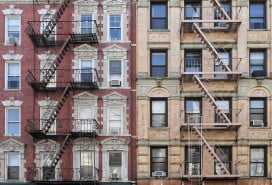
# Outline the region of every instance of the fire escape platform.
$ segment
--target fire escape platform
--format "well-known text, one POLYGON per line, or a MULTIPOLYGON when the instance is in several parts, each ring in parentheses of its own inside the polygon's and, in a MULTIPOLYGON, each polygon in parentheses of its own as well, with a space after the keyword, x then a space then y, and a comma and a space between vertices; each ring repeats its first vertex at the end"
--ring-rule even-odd
POLYGON ((185 32, 189 33, 194 31, 193 23, 197 23, 203 32, 237 32, 238 28, 241 23, 241 21, 237 20, 182 20, 181 23, 181 32, 185 32), (213 26, 216 24, 223 24, 223 26, 213 26))
POLYGON ((53 180, 41 181, 37 181, 33 180, 35 181, 30 181, 36 184, 37 185, 53 185, 51 184, 56 185, 96 185, 98 181, 96 180, 80 180, 76 181, 70 180, 71 181, 67 180, 58 180, 60 181, 53 180))
POLYGON ((181 124, 180 127, 181 130, 189 130, 194 126, 198 128, 198 129, 213 130, 238 130, 241 126, 241 124, 237 123, 230 123, 232 124, 224 123, 203 123, 200 125, 201 124, 192 123, 194 124, 183 123, 185 124, 181 124))
POLYGON ((192 81, 194 75, 198 75, 200 80, 229 80, 234 81, 239 80, 242 74, 241 72, 182 72, 181 77, 183 81, 192 81), (227 77, 222 77, 222 76, 226 76, 227 77))
POLYGON ((241 175, 183 175, 181 179, 186 180, 200 180, 198 179, 207 180, 220 180, 225 179, 234 180, 241 177, 239 176, 241 175))

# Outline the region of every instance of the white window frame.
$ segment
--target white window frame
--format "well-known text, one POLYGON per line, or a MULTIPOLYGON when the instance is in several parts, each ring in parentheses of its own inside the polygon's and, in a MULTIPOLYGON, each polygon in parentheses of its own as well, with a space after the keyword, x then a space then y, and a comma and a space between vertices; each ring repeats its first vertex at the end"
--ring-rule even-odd
POLYGON ((108 152, 108 167, 109 171, 108 169, 109 174, 108 174, 111 179, 114 180, 122 179, 123 176, 122 171, 124 163, 124 155, 122 150, 111 150, 109 151, 108 152), (114 166, 114 167, 112 166, 111 168, 110 163, 110 153, 121 153, 121 165, 120 167, 114 166), (119 177, 115 179, 116 178, 112 178, 112 173, 116 173, 119 174, 119 177), (119 170, 117 171, 113 171, 114 168, 119 168, 119 170))
MULTIPOLYGON (((110 80, 119 80, 121 83, 120 87, 121 86, 123 85, 123 79, 122 81, 123 77, 123 64, 122 59, 110 59, 108 64, 108 68, 109 70, 108 69, 109 84, 107 85, 111 86, 110 82, 112 81, 110 80), (120 77, 116 75, 115 77, 115 75, 110 73, 110 65, 112 61, 120 61, 121 67, 120 72, 121 70, 120 77)), ((114 87, 113 85, 112 87, 114 87)))
POLYGON ((16 45, 14 44, 18 45, 18 44, 20 45, 21 43, 21 16, 19 15, 6 15, 5 18, 5 44, 8 45, 16 45), (19 26, 19 31, 18 29, 19 35, 19 37, 17 41, 15 38, 15 42, 9 42, 8 31, 9 33, 8 25, 9 19, 16 19, 14 18, 19 19, 19 23, 20 23, 18 26, 19 26))
MULTIPOLYGON (((111 106, 109 107, 108 108, 108 125, 107 123, 108 127, 108 133, 111 134, 115 134, 110 130, 113 128, 118 129, 119 131, 119 133, 117 131, 116 134, 120 134, 123 132, 123 107, 121 106, 111 106), (111 124, 111 112, 114 108, 115 110, 117 107, 120 111, 120 124, 119 130, 118 127, 112 127, 111 124)), ((115 121, 119 121, 119 120, 112 120, 115 121)))
MULTIPOLYGON (((49 117, 54 110, 55 108, 55 106, 41 106, 40 109, 40 129, 43 129, 43 127, 45 123, 42 122, 49 119, 49 117), (50 111, 49 114, 50 115, 47 115, 44 119, 44 114, 46 111, 50 111), (51 109, 49 110, 46 109, 51 109)), ((53 124, 51 125, 50 129, 49 129, 47 134, 51 135, 55 135, 56 133, 56 119, 55 119, 53 124)))
MULTIPOLYGON (((43 80, 50 67, 53 62, 54 61, 50 61, 46 62, 41 62, 41 66, 40 79, 43 80)), ((57 77, 56 79, 57 75, 57 71, 56 69, 54 73, 51 77, 49 81, 46 86, 46 87, 51 88, 56 87, 57 77)))
POLYGON ((12 90, 20 90, 21 88, 21 63, 18 61, 6 61, 5 64, 5 89, 12 90), (18 84, 19 82, 19 86, 18 88, 14 88, 14 89, 8 87, 8 81, 9 73, 8 75, 9 69, 9 64, 18 64, 18 69, 19 67, 18 71, 19 71, 18 77, 19 75, 19 80, 18 84))
POLYGON ((113 14, 109 14, 108 17, 108 40, 111 41, 122 41, 123 39, 123 25, 122 27, 123 23, 123 17, 121 13, 111 13, 113 14), (110 23, 111 19, 110 21, 111 16, 115 16, 113 15, 119 15, 120 17, 120 27, 112 27, 115 28, 120 28, 120 40, 116 39, 112 39, 111 36, 111 27, 110 25, 111 21, 110 23))
POLYGON ((79 31, 80 29, 79 33, 81 34, 89 34, 93 33, 93 25, 94 27, 93 22, 93 15, 89 13, 84 13, 80 14, 80 27, 79 31), (83 29, 88 29, 89 27, 88 28, 89 24, 88 26, 84 26, 83 28, 82 24, 83 26, 82 17, 83 16, 90 16, 92 21, 91 22, 91 28, 90 26, 91 32, 90 33, 86 32, 83 33, 82 30, 83 29))
MULTIPOLYGON (((47 25, 50 21, 53 15, 42 15, 40 21, 41 21, 40 24, 41 22, 40 27, 40 33, 42 34, 47 25), (46 20, 47 24, 43 24, 46 20)), ((56 39, 57 33, 56 35, 57 31, 57 26, 55 26, 53 30, 48 37, 49 40, 52 41, 56 41, 57 37, 56 39)))
POLYGON ((14 151, 16 152, 4 152, 6 153, 5 158, 6 163, 5 166, 6 170, 5 179, 8 180, 17 180, 15 181, 19 180, 18 181, 22 178, 20 178, 21 176, 21 172, 20 159, 21 155, 20 157, 20 152, 18 151, 14 151), (17 158, 18 162, 18 165, 19 169, 18 174, 19 172, 18 177, 18 179, 9 179, 8 175, 9 159, 10 154, 17 154, 18 156, 18 160, 17 158))
POLYGON ((82 63, 85 61, 90 62, 91 63, 91 67, 92 81, 94 81, 94 69, 93 71, 94 67, 93 69, 94 63, 95 62, 91 59, 80 59, 79 64, 79 66, 78 70, 80 70, 78 72, 79 76, 78 74, 78 79, 80 82, 84 82, 82 80, 82 74, 84 74, 82 67, 82 63))
POLYGON ((21 134, 21 108, 19 107, 6 107, 5 110, 5 135, 8 136, 20 136, 21 134), (18 134, 9 134, 8 124, 9 122, 8 115, 8 111, 12 109, 17 110, 18 110, 19 115, 17 116, 19 117, 18 124, 18 134))

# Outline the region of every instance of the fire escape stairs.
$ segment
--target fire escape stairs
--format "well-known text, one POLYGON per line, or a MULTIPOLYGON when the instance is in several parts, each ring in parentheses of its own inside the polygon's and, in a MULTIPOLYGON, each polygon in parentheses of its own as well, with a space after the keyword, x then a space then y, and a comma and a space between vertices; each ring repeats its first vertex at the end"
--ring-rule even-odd
POLYGON ((201 133, 198 128, 195 125, 191 128, 193 128, 194 133, 198 135, 199 139, 201 139, 202 142, 205 147, 211 155, 216 163, 217 163, 220 168, 224 173, 226 175, 231 175, 229 171, 223 163, 218 156, 214 151, 205 138, 201 133))
POLYGON ((50 34, 51 34, 57 23, 63 14, 65 10, 71 1, 72 0, 63 0, 60 4, 57 11, 56 12, 50 20, 43 31, 42 36, 44 38, 48 38, 50 34))
POLYGON ((70 143, 71 134, 69 134, 71 133, 67 134, 63 142, 59 148, 56 152, 49 166, 49 169, 46 174, 45 178, 48 179, 49 179, 53 172, 55 168, 58 163, 58 162, 61 158, 62 155, 67 147, 70 143))
POLYGON ((43 127, 43 129, 42 129, 45 134, 47 134, 50 128, 54 122, 57 116, 64 104, 66 100, 69 97, 70 93, 71 88, 72 90, 72 85, 70 84, 68 84, 62 94, 57 104, 54 109, 51 113, 48 119, 43 127))

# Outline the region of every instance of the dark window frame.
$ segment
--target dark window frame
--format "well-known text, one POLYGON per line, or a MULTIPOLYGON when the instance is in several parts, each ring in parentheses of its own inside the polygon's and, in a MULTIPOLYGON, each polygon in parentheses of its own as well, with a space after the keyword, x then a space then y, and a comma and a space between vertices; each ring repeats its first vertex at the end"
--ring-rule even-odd
MULTIPOLYGON (((232 175, 232 146, 215 146, 214 150, 217 155, 221 161, 232 175), (225 153, 224 151, 225 149, 229 150, 228 153, 225 153), (223 157, 226 156, 226 158, 223 157), (227 157, 227 161, 226 159, 227 157)), ((214 164, 214 174, 220 175, 224 175, 219 173, 217 173, 216 165, 216 161, 214 164)))
POLYGON ((264 49, 251 49, 249 53, 249 76, 254 77, 259 77, 259 76, 263 77, 267 75, 267 71, 266 73, 267 67, 267 51, 264 49), (263 60, 263 64, 254 64, 253 66, 252 61, 251 53, 252 54, 254 53, 262 53, 264 56, 263 60), (252 70, 254 69, 251 69, 255 67, 261 67, 264 69, 260 70, 252 70))
MULTIPOLYGON (((184 16, 186 20, 201 20, 202 18, 202 5, 201 1, 196 1, 188 0, 184 2, 184 7, 185 11, 184 12, 184 16), (196 6, 198 9, 199 7, 199 12, 200 10, 199 14, 201 15, 197 16, 191 15, 193 11, 194 13, 195 11, 196 6), (191 5, 191 7, 187 7, 190 5, 191 5), (193 10, 191 9, 194 8, 193 10)), ((200 23, 199 25, 201 25, 200 23)))
POLYGON ((201 123, 202 117, 202 99, 201 97, 197 97, 193 98, 189 97, 191 98, 185 98, 184 105, 185 109, 184 113, 185 111, 185 123, 191 123, 192 120, 193 122, 194 123, 201 123), (188 109, 187 104, 188 101, 198 101, 199 103, 199 113, 188 113, 188 109), (191 115, 192 114, 194 114, 193 117, 196 116, 196 117, 195 119, 189 118, 191 115), (198 117, 199 115, 199 118, 197 118, 198 117))
POLYGON ((151 2, 150 5, 150 28, 153 30, 164 30, 168 29, 168 3, 165 1, 158 1, 160 2, 154 1, 156 2, 151 2), (156 6, 164 6, 165 10, 165 16, 153 16, 153 8, 156 6), (160 26, 157 26, 158 22, 159 20, 160 22, 160 26))
MULTIPOLYGON (((184 170, 186 175, 201 175, 202 171, 202 167, 201 162, 202 164, 201 158, 202 160, 201 154, 202 156, 202 150, 200 145, 196 145, 190 146, 186 145, 185 148, 185 170, 184 170), (189 159, 189 148, 192 149, 197 150, 195 149, 199 150, 198 153, 199 151, 198 158, 192 154, 194 153, 190 153, 191 154, 191 158, 189 159), (189 173, 190 171, 189 167, 190 165, 188 164, 191 164, 192 168, 191 174, 189 173), (195 166, 196 168, 196 169, 194 168, 195 166)), ((197 155, 197 153, 194 154, 197 155)))
POLYGON ((156 128, 167 127, 168 127, 168 99, 166 98, 151 98, 150 101, 150 127, 156 128), (153 102, 154 102, 157 101, 163 102, 165 103, 164 112, 165 113, 153 113, 153 102), (156 124, 153 124, 153 118, 156 116, 164 116, 165 120, 165 125, 156 126, 156 124))
MULTIPOLYGON (((232 16, 232 7, 231 0, 225 0, 223 1, 219 1, 221 6, 225 11, 227 15, 231 18, 232 16)), ((214 27, 226 27, 226 23, 222 23, 216 22, 214 23, 214 27)), ((218 12, 217 13, 215 9, 214 14, 214 20, 221 20, 221 19, 218 12)))
POLYGON ((162 49, 156 50, 152 49, 151 51, 150 49, 150 76, 153 77, 167 77, 168 75, 168 54, 167 49, 162 49), (159 54, 164 54, 164 63, 166 64, 156 64, 155 66, 155 63, 161 62, 163 61, 157 61, 153 55, 154 54, 158 53, 157 54, 161 53, 159 54), (161 75, 154 74, 157 73, 157 70, 154 69, 159 69, 159 73, 161 73, 161 75))
POLYGON ((168 175, 168 147, 166 146, 151 146, 150 149, 150 176, 153 177, 155 176, 151 173, 157 171, 161 171, 165 172, 165 177, 169 176, 168 175), (153 157, 153 150, 157 150, 155 149, 161 149, 165 150, 165 157, 153 157), (157 170, 158 164, 160 168, 160 169, 157 170), (160 164, 164 166, 161 167, 160 164))
MULTIPOLYGON (((189 49, 185 49, 184 54, 184 72, 202 72, 202 50, 197 49, 193 50, 189 49), (193 55, 197 56, 198 54, 198 57, 197 58, 188 56, 190 55, 194 56, 193 55), (191 70, 192 69, 194 70, 191 70)), ((201 76, 200 74, 199 76, 201 76)))
POLYGON ((249 29, 266 29, 266 1, 259 1, 253 0, 255 1, 250 1, 249 4, 249 29), (262 5, 263 7, 263 16, 252 16, 251 13, 251 5, 262 5), (262 19, 262 23, 258 22, 256 23, 261 23, 257 25, 253 24, 257 22, 253 22, 252 23, 253 19, 262 19))
MULTIPOLYGON (((268 160, 267 162, 267 147, 265 146, 250 146, 250 157, 249 161, 250 165, 250 177, 267 177, 267 166, 268 168, 267 164, 268 160), (252 152, 251 150, 254 149, 262 149, 264 150, 264 154, 263 158, 264 156, 263 162, 261 161, 252 161, 252 152), (252 173, 253 164, 257 165, 255 167, 257 171, 259 169, 257 169, 259 164, 263 164, 263 175, 252 175, 251 171, 252 173)), ((258 155, 260 155, 259 153, 258 155)))
POLYGON ((250 98, 249 112, 250 116, 250 127, 256 127, 258 128, 263 127, 267 127, 267 98, 262 98, 264 97, 258 98, 257 98, 253 97, 255 98, 250 98), (253 121, 251 121, 256 119, 252 119, 253 113, 255 116, 259 115, 263 115, 260 117, 264 118, 262 119, 263 121, 263 126, 253 125, 253 121), (252 100, 253 101, 262 101, 264 106, 263 108, 254 108, 257 109, 255 113, 253 111, 251 107, 252 100), (264 109, 262 110, 264 111, 260 112, 261 110, 259 109, 264 109))
MULTIPOLYGON (((232 120, 232 98, 230 97, 220 97, 220 99, 218 98, 215 99, 215 103, 217 101, 228 101, 229 103, 229 105, 228 109, 229 113, 225 113, 225 114, 231 122, 232 120)), ((215 113, 215 123, 224 123, 224 119, 220 119, 220 116, 219 115, 215 113)), ((222 112, 225 112, 223 109, 222 112)))
MULTIPOLYGON (((232 50, 230 49, 218 49, 219 56, 220 54, 221 53, 227 53, 229 56, 228 61, 229 59, 228 64, 227 66, 231 69, 232 69, 232 50)), ((214 71, 216 72, 220 72, 225 70, 221 69, 219 63, 218 66, 216 62, 217 62, 215 59, 214 66, 214 71)), ((228 76, 224 74, 215 74, 214 77, 217 78, 227 78, 228 76)), ((223 61, 224 63, 224 59, 226 58, 221 58, 223 61)))

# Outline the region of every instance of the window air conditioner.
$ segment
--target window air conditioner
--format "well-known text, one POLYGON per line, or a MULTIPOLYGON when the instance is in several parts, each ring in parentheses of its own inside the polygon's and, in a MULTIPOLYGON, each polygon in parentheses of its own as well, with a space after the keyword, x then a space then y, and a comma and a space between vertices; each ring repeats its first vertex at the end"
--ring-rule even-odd
POLYGON ((252 125, 255 126, 264 126, 263 120, 252 120, 252 125))
POLYGON ((110 82, 110 86, 120 86, 121 85, 121 81, 119 80, 111 80, 110 82))
POLYGON ((162 171, 154 171, 153 173, 152 171, 152 176, 157 177, 162 177, 166 176, 166 172, 162 171))
POLYGON ((110 128, 110 134, 119 134, 120 132, 120 128, 110 128))
POLYGON ((111 173, 111 179, 119 179, 120 178, 120 174, 118 173, 111 173))

